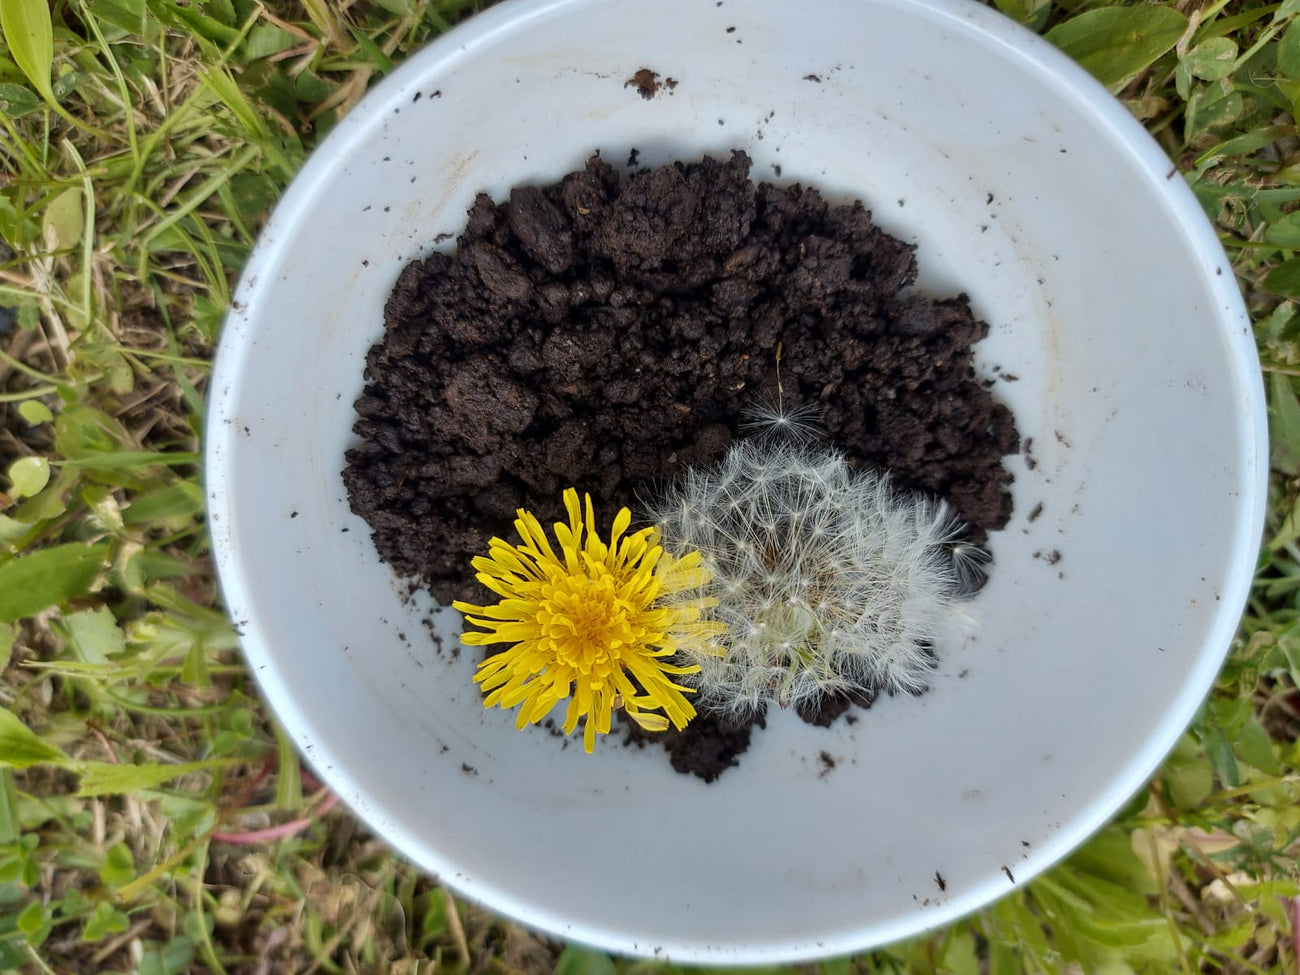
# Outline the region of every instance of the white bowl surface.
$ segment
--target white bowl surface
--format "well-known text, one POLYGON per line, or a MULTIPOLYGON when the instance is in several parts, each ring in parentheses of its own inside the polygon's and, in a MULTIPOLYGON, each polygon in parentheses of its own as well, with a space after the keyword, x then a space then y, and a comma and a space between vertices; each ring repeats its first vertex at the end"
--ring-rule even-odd
POLYGON ((225 595, 264 695, 320 774, 381 836, 462 893, 545 931, 625 953, 731 964, 837 955, 914 934, 984 905, 1051 865, 1100 827, 1158 766, 1211 684, 1244 605, 1262 522, 1266 442, 1263 398, 1250 328, 1230 270, 1211 228, 1167 159, 1120 104, 1050 46, 982 6, 957 0, 825 0, 811 10, 785 0, 542 0, 506 3, 478 15, 402 65, 339 124, 285 194, 249 262, 223 335, 212 385, 207 451, 212 533, 225 595), (633 147, 644 166, 746 149, 756 179, 812 183, 836 200, 862 199, 886 229, 918 244, 923 288, 939 295, 964 291, 992 328, 977 357, 1007 403, 1037 465, 1013 456, 1015 516, 992 540, 996 561, 989 586, 969 605, 976 629, 945 647, 931 694, 881 701, 856 722, 819 730, 777 713, 738 766, 712 785, 673 772, 659 750, 633 751, 603 740, 592 757, 541 730, 513 731, 513 713, 483 710, 471 680, 476 652, 457 653, 458 618, 408 590, 376 556, 365 523, 350 513, 340 476, 367 349, 382 333, 382 305, 402 265, 460 229, 475 193, 556 180, 599 149, 619 169, 633 147), (626 82, 643 66, 678 84, 645 101, 626 82))

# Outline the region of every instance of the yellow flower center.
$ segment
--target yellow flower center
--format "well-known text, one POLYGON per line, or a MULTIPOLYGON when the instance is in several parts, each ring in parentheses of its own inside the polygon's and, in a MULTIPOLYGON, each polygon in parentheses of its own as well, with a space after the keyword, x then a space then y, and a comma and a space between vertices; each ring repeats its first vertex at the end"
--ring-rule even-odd
POLYGON ((621 661, 621 649, 637 641, 639 635, 628 617, 638 610, 618 595, 613 577, 601 566, 595 566, 595 578, 561 576, 542 588, 542 599, 537 614, 542 640, 560 665, 572 667, 585 677, 591 677, 593 688, 601 686, 621 661))

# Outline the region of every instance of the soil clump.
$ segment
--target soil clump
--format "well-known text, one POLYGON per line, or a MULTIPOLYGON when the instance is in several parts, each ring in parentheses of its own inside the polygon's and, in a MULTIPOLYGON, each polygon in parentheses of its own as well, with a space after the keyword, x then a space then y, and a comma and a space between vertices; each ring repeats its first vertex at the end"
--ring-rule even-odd
POLYGON ((1019 449, 1013 417, 973 374, 971 346, 988 332, 963 296, 937 299, 905 291, 917 275, 912 247, 880 231, 861 204, 832 206, 813 188, 750 182, 750 158, 738 151, 728 160, 664 166, 622 180, 599 156, 551 187, 517 187, 503 204, 479 195, 454 253, 435 253, 404 268, 386 305, 384 337, 367 355, 365 391, 356 403, 358 445, 348 451, 343 475, 353 510, 369 523, 379 553, 398 573, 420 579, 440 602, 477 597, 468 564, 493 535, 511 538, 516 508, 532 509, 545 524, 561 516, 564 487, 590 493, 602 519, 685 468, 720 459, 754 403, 816 406, 826 439, 856 464, 891 471, 895 484, 946 498, 970 526, 982 532, 1005 526, 1012 506, 1002 457, 1019 449))

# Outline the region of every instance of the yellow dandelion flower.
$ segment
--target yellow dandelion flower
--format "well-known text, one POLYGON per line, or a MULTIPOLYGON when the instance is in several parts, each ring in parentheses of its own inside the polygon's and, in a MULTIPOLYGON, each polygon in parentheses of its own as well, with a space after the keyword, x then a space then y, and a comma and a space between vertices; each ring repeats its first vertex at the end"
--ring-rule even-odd
POLYGON ((696 653, 722 653, 713 643, 723 627, 705 616, 716 601, 699 593, 711 578, 697 551, 677 559, 662 551, 651 527, 626 535, 632 515, 625 507, 615 517, 608 545, 599 537, 590 496, 585 496, 585 518, 574 488, 563 493, 569 524, 554 523, 558 556, 535 515, 520 509, 515 524, 521 543, 512 545, 497 537, 490 541, 489 554, 472 560, 479 581, 502 599, 492 606, 453 603, 479 631, 467 629, 462 640, 470 645, 513 644, 481 662, 474 678, 485 693, 484 706, 519 707, 516 727, 539 722, 560 700, 569 700, 563 731, 570 734, 585 717, 584 746, 591 753, 596 734, 610 732, 612 710, 621 707, 646 730, 665 730, 670 722, 680 730, 696 713, 686 696, 695 691, 672 680, 700 669, 668 662, 684 646, 696 653))

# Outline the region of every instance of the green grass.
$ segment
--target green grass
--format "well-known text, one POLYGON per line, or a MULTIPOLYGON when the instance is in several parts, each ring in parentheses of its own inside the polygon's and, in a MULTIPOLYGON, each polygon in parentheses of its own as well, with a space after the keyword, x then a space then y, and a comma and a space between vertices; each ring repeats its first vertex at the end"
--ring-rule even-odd
MULTIPOLYGON (((368 3, 136 0, 0 0, 0 473, 0 827, 0 968, 44 972, 532 972, 559 968, 569 975, 668 970, 553 944, 451 896, 390 853, 314 781, 255 693, 218 598, 210 566, 198 462, 208 366, 233 282, 267 213, 314 143, 392 64, 478 6, 461 0, 378 0, 368 3)), ((1247 616, 1213 694, 1154 782, 1074 858, 976 916, 920 940, 854 959, 806 967, 821 972, 1295 972, 1300 856, 1300 354, 1300 2, 1141 4, 1000 0, 998 7, 1059 43, 1113 89, 1167 149, 1218 226, 1254 318, 1273 419, 1273 474, 1267 535, 1247 616)))

